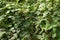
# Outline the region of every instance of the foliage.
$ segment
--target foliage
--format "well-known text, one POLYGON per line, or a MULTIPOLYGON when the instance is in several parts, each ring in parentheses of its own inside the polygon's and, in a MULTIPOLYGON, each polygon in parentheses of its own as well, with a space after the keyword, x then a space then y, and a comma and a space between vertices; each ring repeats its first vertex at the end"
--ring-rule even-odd
POLYGON ((60 6, 60 1, 58 0, 0 0, 0 40, 60 40, 60 18, 59 20, 60 16, 60 8, 59 10, 60 6))

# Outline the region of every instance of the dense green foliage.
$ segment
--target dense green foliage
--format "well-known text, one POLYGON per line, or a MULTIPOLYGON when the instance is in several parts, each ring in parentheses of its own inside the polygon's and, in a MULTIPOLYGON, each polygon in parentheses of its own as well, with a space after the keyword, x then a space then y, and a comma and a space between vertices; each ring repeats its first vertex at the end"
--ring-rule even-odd
POLYGON ((0 0, 0 40, 60 40, 60 18, 59 20, 60 16, 60 0, 0 0))

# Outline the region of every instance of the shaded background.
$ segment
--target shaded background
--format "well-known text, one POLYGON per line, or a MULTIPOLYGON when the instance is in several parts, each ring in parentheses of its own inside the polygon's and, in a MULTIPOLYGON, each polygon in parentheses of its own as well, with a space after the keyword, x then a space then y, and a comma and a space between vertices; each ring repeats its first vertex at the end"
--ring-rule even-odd
POLYGON ((60 0, 0 0, 0 40, 60 40, 60 0))

